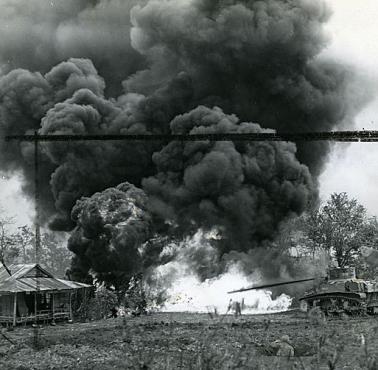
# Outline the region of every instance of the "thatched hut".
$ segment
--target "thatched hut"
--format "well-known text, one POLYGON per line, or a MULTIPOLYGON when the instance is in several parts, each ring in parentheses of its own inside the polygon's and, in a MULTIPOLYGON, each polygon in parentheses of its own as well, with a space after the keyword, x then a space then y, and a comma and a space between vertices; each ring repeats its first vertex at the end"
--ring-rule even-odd
POLYGON ((63 319, 72 319, 72 296, 77 290, 90 289, 90 285, 72 281, 55 278, 47 271, 37 264, 16 264, 18 265, 0 266, 0 323, 14 326, 19 323, 35 322, 42 321, 53 321, 63 319))

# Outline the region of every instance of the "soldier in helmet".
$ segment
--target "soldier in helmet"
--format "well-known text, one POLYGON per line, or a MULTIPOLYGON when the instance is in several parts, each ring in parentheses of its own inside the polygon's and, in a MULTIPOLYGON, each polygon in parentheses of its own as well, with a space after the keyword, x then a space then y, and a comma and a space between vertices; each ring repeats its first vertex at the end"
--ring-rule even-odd
POLYGON ((280 359, 284 358, 288 361, 292 360, 294 356, 294 348, 291 343, 288 335, 284 335, 278 340, 275 341, 270 345, 277 350, 276 356, 278 357, 276 361, 275 362, 275 367, 278 369, 280 366, 280 359))
POLYGON ((283 335, 277 343, 278 352, 277 350, 277 356, 290 358, 294 357, 294 349, 292 345, 291 344, 290 339, 288 335, 283 335))

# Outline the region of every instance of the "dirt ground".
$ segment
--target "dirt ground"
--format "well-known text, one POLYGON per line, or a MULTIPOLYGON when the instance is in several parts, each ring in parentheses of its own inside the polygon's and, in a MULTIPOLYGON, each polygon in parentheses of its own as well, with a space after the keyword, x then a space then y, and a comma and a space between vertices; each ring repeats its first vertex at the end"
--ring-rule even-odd
POLYGON ((186 369, 378 369, 374 359, 378 356, 378 317, 333 318, 326 321, 310 318, 304 313, 297 311, 278 314, 234 317, 230 315, 226 316, 212 316, 205 314, 159 313, 141 317, 131 317, 111 319, 87 323, 63 323, 56 326, 43 326, 39 331, 38 349, 35 348, 34 329, 30 327, 19 327, 12 331, 2 331, 15 344, 12 344, 2 336, 0 340, 0 369, 186 369), (275 356, 277 350, 270 345, 274 341, 279 339, 284 335, 289 335, 291 344, 294 349, 294 357, 291 359, 275 356))

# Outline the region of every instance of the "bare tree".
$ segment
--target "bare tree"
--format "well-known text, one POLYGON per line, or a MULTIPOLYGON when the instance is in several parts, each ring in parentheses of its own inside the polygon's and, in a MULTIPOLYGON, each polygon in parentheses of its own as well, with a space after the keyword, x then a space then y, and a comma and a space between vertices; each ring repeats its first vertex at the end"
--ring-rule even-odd
POLYGON ((14 218, 12 217, 5 216, 3 209, 0 208, 0 260, 3 265, 7 268, 7 264, 12 262, 14 258, 18 257, 19 251, 17 245, 16 237, 14 231, 11 230, 12 225, 14 225, 14 218))
MULTIPOLYGON (((15 221, 13 217, 0 216, 0 260, 6 266, 13 263, 35 263, 35 234, 32 228, 28 225, 24 225, 19 227, 15 227, 15 221)), ((63 277, 67 268, 69 267, 72 254, 67 248, 65 236, 61 236, 48 231, 44 231, 41 236, 41 249, 40 264, 46 268, 52 273, 57 276, 63 277)), ((0 215, 5 213, 0 210, 0 215)))
POLYGON ((20 250, 21 258, 22 263, 26 263, 30 262, 30 257, 29 257, 32 250, 34 250, 34 242, 35 244, 34 234, 30 226, 26 225, 24 225, 17 228, 16 238, 17 242, 17 246, 20 250))
POLYGON ((40 263, 44 266, 52 273, 56 276, 61 277, 65 275, 66 271, 70 265, 70 262, 73 254, 69 251, 67 247, 67 243, 64 237, 51 232, 44 232, 41 237, 41 244, 42 248, 41 259, 40 263))

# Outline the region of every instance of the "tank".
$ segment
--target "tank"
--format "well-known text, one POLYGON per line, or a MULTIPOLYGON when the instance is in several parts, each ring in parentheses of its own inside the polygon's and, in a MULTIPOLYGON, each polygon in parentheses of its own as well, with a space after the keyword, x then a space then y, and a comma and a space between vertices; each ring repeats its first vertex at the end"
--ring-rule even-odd
POLYGON ((304 310, 308 310, 314 307, 319 307, 326 315, 332 315, 344 313, 351 314, 374 314, 378 313, 378 282, 361 279, 356 278, 355 268, 351 267, 345 268, 329 268, 327 275, 319 284, 315 284, 313 288, 305 293, 303 297, 300 298, 301 306, 304 310))
POLYGON ((352 315, 369 314, 378 314, 378 282, 365 280, 356 278, 355 267, 344 267, 342 268, 329 268, 327 271, 327 276, 322 278, 312 278, 282 282, 256 286, 241 289, 229 292, 230 294, 250 290, 262 289, 289 284, 294 284, 309 281, 314 281, 313 288, 305 292, 303 296, 299 298, 302 310, 307 311, 318 306, 326 315, 336 315, 344 313, 352 315))

